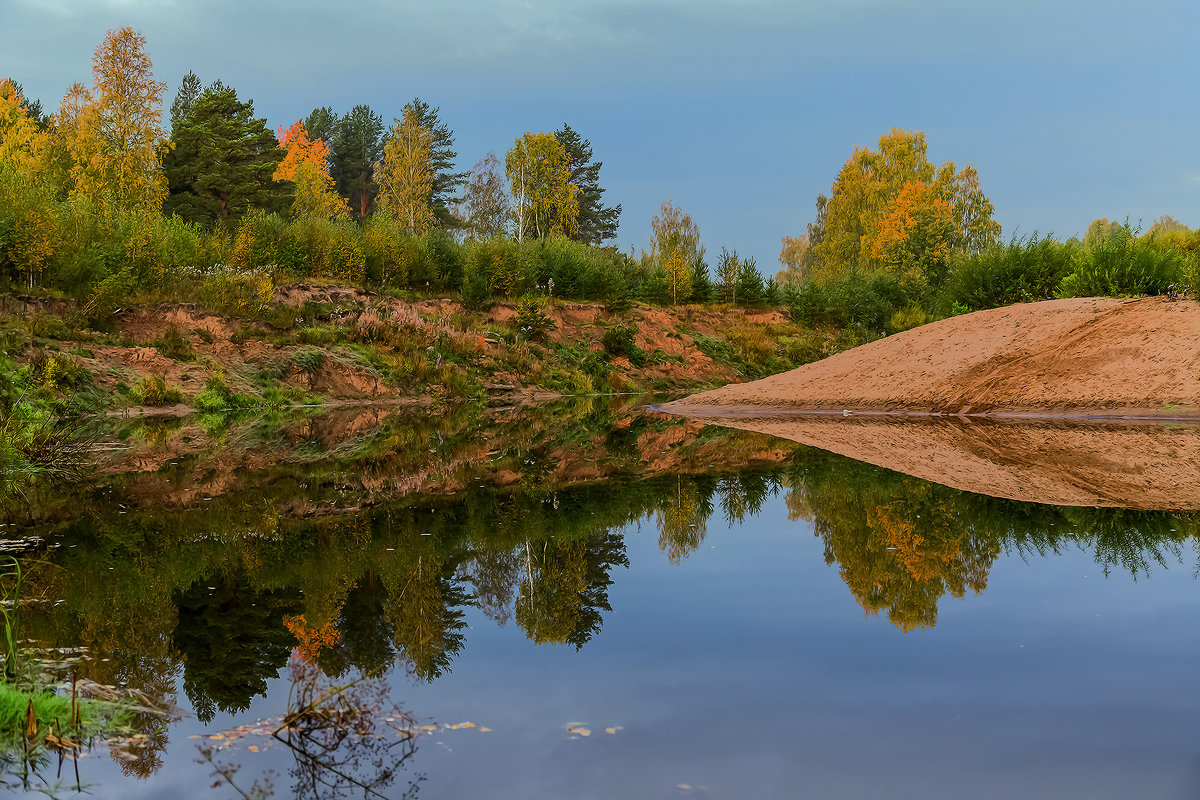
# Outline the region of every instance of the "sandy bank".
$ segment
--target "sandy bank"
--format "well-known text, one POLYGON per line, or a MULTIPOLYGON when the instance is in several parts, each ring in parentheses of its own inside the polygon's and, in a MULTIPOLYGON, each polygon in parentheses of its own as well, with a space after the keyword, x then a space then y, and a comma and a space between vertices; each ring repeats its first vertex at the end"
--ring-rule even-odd
POLYGON ((722 387, 663 405, 663 410, 682 413, 702 413, 723 410, 801 409, 935 413, 966 415, 1024 412, 1059 414, 1126 414, 1200 417, 1200 302, 1157 297, 1128 300, 1097 298, 1045 301, 977 312, 928 324, 766 379, 722 387))

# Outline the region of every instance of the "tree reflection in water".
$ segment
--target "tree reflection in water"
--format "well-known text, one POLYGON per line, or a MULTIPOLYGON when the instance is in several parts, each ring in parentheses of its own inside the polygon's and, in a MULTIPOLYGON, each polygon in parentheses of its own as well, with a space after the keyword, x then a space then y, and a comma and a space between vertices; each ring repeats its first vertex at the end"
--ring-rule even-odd
MULTIPOLYGON (((289 662, 290 687, 287 712, 271 732, 272 739, 288 749, 294 761, 288 772, 292 782, 290 797, 317 800, 328 800, 351 796, 401 798, 416 798, 424 774, 407 775, 417 748, 418 728, 412 717, 390 701, 388 683, 381 677, 363 677, 346 684, 336 684, 325 676, 308 658, 296 654, 289 662), (407 778, 402 794, 384 793, 401 777, 407 778)), ((246 789, 236 779, 242 766, 222 757, 220 751, 210 744, 200 747, 201 760, 213 766, 214 788, 225 784, 244 797, 259 800, 274 796, 273 775, 267 772, 246 789)), ((222 738, 237 740, 237 733, 222 738)))
MULTIPOLYGON (((449 447, 485 461, 494 451, 506 473, 528 465, 521 481, 432 494, 425 490, 369 506, 347 506, 341 495, 359 496, 339 466, 281 473, 274 482, 248 480, 248 491, 215 498, 202 508, 153 505, 67 520, 24 557, 29 593, 56 600, 27 610, 26 631, 39 642, 87 647, 100 655, 81 677, 168 697, 176 673, 200 719, 248 708, 297 647, 309 658, 304 668, 338 680, 353 673, 379 675, 396 665, 429 682, 448 671, 467 642, 469 613, 476 608, 501 627, 511 622, 534 644, 583 648, 604 625, 615 568, 630 565, 625 543, 639 525, 652 525, 667 562, 682 565, 720 524, 736 526, 762 511, 768 498, 780 493, 798 533, 810 530, 860 606, 909 632, 936 625, 940 600, 985 591, 992 566, 1003 553, 1048 554, 1075 547, 1089 550, 1104 568, 1143 573, 1156 564, 1181 559, 1200 533, 1197 514, 1044 506, 971 494, 798 445, 791 452, 760 436, 727 432, 692 434, 696 456, 672 455, 689 466, 647 476, 637 460, 665 454, 676 434, 636 420, 616 435, 602 419, 568 444, 583 454, 604 443, 614 461, 600 470, 587 458, 583 479, 565 477, 582 462, 561 461, 537 441, 483 451, 466 431, 444 439, 414 436, 413 453, 449 447), (730 466, 712 467, 717 452, 742 453, 730 466), (317 499, 333 511, 316 513, 317 499)), ((147 722, 145 746, 132 773, 153 773, 167 738, 147 722)), ((92 510, 117 502, 97 489, 92 510)), ((529 432, 519 425, 505 435, 529 432)))

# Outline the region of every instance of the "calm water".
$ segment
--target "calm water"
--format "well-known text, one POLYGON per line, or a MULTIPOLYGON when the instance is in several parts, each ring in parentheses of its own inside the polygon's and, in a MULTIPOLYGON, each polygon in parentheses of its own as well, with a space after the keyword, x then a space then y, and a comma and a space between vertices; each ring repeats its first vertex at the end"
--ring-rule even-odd
MULTIPOLYGON (((463 417, 286 420, 128 427, 108 436, 114 454, 96 486, 70 495, 33 491, 9 506, 5 524, 29 577, 21 633, 44 646, 89 648, 78 673, 179 706, 178 721, 142 720, 144 738, 97 746, 78 762, 80 778, 97 797, 239 797, 200 756, 205 744, 243 790, 269 775, 275 797, 363 797, 363 782, 383 796, 432 798, 1195 797, 1200 791, 1200 634, 1195 623, 1200 515, 1042 506, 970 494, 762 435, 694 426, 627 408, 577 405, 538 412, 495 412, 483 426, 463 417), (268 735, 289 707, 365 676, 338 706, 352 722, 343 731, 314 723, 286 744, 268 735)), ((52 785, 60 765, 50 758, 39 774, 52 785)), ((63 794, 76 782, 70 762, 62 766, 63 794)))

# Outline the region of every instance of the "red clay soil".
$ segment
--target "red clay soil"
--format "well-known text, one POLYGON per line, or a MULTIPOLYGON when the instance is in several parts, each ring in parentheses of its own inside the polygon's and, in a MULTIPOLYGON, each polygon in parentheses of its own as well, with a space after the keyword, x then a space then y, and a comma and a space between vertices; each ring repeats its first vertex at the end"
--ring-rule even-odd
POLYGON ((749 383, 729 385, 666 404, 662 410, 681 413, 782 410, 847 411, 1002 416, 1010 414, 1200 416, 1200 302, 1157 297, 1127 300, 1099 298, 1056 300, 1009 306, 946 319, 900 333, 785 373, 749 383))

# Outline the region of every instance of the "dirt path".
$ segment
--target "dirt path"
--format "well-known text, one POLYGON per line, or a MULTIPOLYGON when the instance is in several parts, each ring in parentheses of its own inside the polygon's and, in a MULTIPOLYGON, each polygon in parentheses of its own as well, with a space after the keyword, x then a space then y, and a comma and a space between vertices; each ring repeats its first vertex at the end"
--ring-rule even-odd
POLYGON ((968 415, 1041 414, 1076 415, 1099 414, 1179 417, 1200 416, 1200 302, 1155 297, 1130 300, 1099 298, 1056 300, 1010 306, 942 320, 880 340, 782 374, 744 384, 733 384, 666 404, 662 410, 687 413, 739 410, 791 409, 905 412, 968 415))

